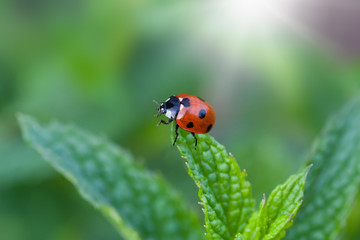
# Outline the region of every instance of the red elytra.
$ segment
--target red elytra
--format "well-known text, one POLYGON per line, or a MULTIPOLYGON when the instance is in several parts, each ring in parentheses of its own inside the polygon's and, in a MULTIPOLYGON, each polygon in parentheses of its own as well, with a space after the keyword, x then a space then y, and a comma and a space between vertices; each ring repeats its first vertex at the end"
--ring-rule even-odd
POLYGON ((216 118, 215 112, 212 107, 208 103, 201 99, 195 96, 187 94, 180 94, 175 96, 180 100, 180 108, 178 113, 176 117, 176 121, 179 126, 183 129, 190 132, 203 134, 207 133, 211 130, 214 125, 216 118), (187 106, 181 103, 185 99, 189 99, 189 105, 187 106))

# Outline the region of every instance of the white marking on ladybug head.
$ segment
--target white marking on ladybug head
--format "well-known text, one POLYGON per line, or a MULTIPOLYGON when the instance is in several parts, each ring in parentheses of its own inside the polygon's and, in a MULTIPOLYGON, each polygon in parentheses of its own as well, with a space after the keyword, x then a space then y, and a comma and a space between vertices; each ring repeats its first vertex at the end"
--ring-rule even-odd
POLYGON ((167 118, 171 119, 175 119, 176 117, 177 112, 176 109, 167 109, 165 115, 167 118))
POLYGON ((169 110, 167 110, 165 114, 166 117, 170 119, 174 118, 173 117, 172 112, 169 110))

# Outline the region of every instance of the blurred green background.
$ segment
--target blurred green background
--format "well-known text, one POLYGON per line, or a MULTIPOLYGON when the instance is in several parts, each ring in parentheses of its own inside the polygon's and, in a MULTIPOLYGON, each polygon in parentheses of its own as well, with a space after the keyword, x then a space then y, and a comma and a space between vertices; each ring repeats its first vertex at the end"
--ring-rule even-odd
MULTIPOLYGON (((140 163, 163 176, 186 197, 187 201, 202 215, 195 185, 189 177, 183 160, 170 142, 170 128, 165 126, 156 127, 158 119, 154 118, 157 106, 151 100, 163 101, 172 94, 186 93, 200 96, 212 104, 217 114, 217 122, 211 133, 220 142, 236 157, 241 168, 245 168, 253 187, 254 196, 259 199, 297 170, 306 158, 314 139, 328 118, 344 104, 358 94, 360 86, 360 37, 358 33, 360 7, 357 13, 347 0, 343 2, 344 8, 331 4, 333 0, 300 1, 294 0, 239 0, 213 1, 112 0, 106 1, 86 0, 1 0, 0 8, 0 240, 120 239, 118 234, 106 220, 78 195, 74 187, 56 172, 22 141, 15 116, 18 111, 33 115, 45 122, 57 119, 63 122, 73 123, 92 132, 106 135, 119 145, 131 151, 140 163), (332 15, 335 8, 338 14, 332 15)), ((357 202, 346 227, 340 239, 360 239, 360 206, 357 202)))

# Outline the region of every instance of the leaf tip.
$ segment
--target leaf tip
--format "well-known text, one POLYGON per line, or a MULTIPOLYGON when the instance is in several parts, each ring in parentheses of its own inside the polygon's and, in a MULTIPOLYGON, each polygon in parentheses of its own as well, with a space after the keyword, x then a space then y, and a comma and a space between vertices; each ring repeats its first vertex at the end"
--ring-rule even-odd
POLYGON ((25 142, 28 142, 29 136, 31 129, 32 128, 37 128, 39 127, 37 122, 32 116, 18 112, 16 115, 15 114, 17 120, 20 127, 21 133, 23 138, 25 142))
POLYGON ((15 115, 15 116, 17 120, 21 127, 22 125, 23 127, 23 123, 27 120, 31 118, 29 115, 24 114, 20 112, 17 112, 15 115))
POLYGON ((289 214, 289 219, 288 217, 287 222, 290 222, 293 218, 295 214, 294 212, 293 212, 289 214))
POLYGON ((305 178, 307 178, 310 171, 314 164, 312 162, 307 169, 306 171, 305 178))
POLYGON ((267 199, 265 193, 263 193, 263 198, 264 202, 263 206, 265 206, 267 202, 267 199))

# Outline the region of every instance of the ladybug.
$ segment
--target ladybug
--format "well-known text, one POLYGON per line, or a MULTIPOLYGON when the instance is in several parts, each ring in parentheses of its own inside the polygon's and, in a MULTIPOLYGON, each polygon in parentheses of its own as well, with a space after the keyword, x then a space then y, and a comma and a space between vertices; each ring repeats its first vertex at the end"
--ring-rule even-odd
POLYGON ((160 120, 158 126, 161 124, 168 124, 175 120, 176 120, 175 134, 175 138, 173 144, 175 145, 178 135, 178 129, 179 127, 189 132, 191 132, 195 139, 195 150, 197 146, 197 139, 194 133, 204 134, 208 133, 213 127, 215 122, 216 116, 214 111, 212 107, 204 100, 198 97, 192 95, 186 94, 180 94, 175 96, 171 96, 159 105, 157 117, 161 116, 163 114, 169 119, 168 121, 160 120))

